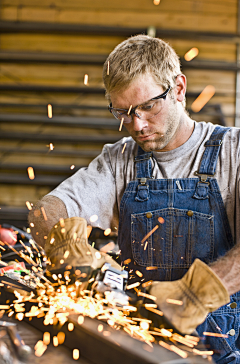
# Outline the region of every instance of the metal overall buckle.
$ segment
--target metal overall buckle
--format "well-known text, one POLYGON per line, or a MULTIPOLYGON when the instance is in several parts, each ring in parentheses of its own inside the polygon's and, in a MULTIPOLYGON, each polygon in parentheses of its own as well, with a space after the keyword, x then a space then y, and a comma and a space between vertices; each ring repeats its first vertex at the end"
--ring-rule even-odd
POLYGON ((148 179, 149 180, 154 178, 152 177, 139 177, 135 178, 141 181, 139 181, 141 185, 146 185, 148 179))
POLYGON ((195 171, 194 174, 195 175, 199 177, 200 177, 201 182, 208 184, 210 183, 208 182, 207 181, 208 177, 212 177, 216 174, 215 173, 211 175, 198 173, 199 172, 195 171))

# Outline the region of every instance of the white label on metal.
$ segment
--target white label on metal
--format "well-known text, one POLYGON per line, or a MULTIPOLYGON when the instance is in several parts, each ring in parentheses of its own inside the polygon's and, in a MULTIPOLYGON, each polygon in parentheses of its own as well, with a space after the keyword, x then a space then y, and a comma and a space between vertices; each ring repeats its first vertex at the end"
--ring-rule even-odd
POLYGON ((120 290, 123 290, 123 278, 122 276, 111 271, 107 270, 104 277, 103 281, 106 285, 110 285, 112 288, 116 288, 120 290))

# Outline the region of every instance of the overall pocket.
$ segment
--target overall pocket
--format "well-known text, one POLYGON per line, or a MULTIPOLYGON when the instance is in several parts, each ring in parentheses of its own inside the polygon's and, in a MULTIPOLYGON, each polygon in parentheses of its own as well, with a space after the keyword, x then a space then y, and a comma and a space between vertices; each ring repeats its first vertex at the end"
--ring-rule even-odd
POLYGON ((135 214, 131 214, 131 236, 133 257, 138 264, 142 266, 151 266, 168 269, 175 268, 188 268, 196 257, 207 263, 213 260, 214 246, 214 216, 205 214, 190 210, 182 209, 167 208, 158 210, 135 214))

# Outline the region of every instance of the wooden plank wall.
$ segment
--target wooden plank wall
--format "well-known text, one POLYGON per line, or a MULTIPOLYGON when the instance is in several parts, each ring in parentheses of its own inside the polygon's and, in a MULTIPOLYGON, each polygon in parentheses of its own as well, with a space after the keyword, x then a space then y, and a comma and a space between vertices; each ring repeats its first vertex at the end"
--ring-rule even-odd
MULTIPOLYGON (((47 104, 50 103, 56 106, 53 110, 54 117, 93 117, 110 118, 108 111, 91 109, 79 109, 77 105, 108 106, 103 94, 73 93, 7 90, 3 89, 0 93, 0 106, 1 110, 0 133, 14 133, 14 139, 7 137, 0 140, 0 173, 3 177, 0 181, 0 207, 15 207, 24 208, 26 200, 34 202, 54 187, 54 182, 50 185, 46 182, 37 183, 37 171, 35 181, 31 183, 23 181, 28 179, 26 166, 41 166, 39 176, 64 178, 72 173, 71 165, 80 166, 87 165, 101 149, 103 142, 80 143, 76 142, 56 141, 54 150, 50 152, 48 146, 51 140, 29 140, 23 137, 29 134, 42 135, 67 135, 71 137, 79 135, 93 135, 107 138, 124 136, 125 131, 119 133, 117 129, 91 128, 80 126, 54 125, 46 123, 47 104), (42 122, 27 122, 23 118, 27 115, 42 116, 42 122), (7 120, 6 115, 22 116, 23 120, 16 122, 7 120), (50 167, 65 167, 64 172, 50 167), (47 171, 42 166, 47 166, 51 169, 47 171)), ((56 24, 77 24, 140 28, 147 29, 150 25, 160 29, 195 32, 236 33, 237 27, 237 0, 162 0, 158 6, 154 5, 153 0, 100 0, 2 0, 0 4, 0 21, 14 22, 18 24, 26 22, 40 22, 56 24)), ((48 34, 24 32, 3 32, 0 36, 0 52, 27 53, 70 55, 107 55, 118 43, 126 38, 122 36, 91 34, 48 34)), ((0 85, 10 86, 23 85, 69 87, 103 87, 101 75, 103 65, 56 63, 12 62, 0 60, 0 85), (84 86, 83 79, 86 73, 89 77, 89 86, 84 86)), ((208 104, 221 106, 227 125, 234 125, 236 72, 232 70, 222 70, 192 69, 186 66, 183 70, 187 77, 189 97, 186 104, 189 109, 195 97, 209 84, 215 86, 216 94, 208 104)), ((181 58, 191 47, 197 47, 199 50, 198 61, 236 63, 236 43, 227 39, 193 39, 185 37, 165 37, 181 58)), ((218 117, 212 113, 210 108, 205 113, 194 115, 195 119, 218 122, 218 117)))

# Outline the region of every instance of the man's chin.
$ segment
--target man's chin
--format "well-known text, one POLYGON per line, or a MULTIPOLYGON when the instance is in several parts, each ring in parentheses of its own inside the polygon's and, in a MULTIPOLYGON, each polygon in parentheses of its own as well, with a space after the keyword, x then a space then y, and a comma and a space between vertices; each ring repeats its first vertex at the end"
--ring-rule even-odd
POLYGON ((164 149, 168 143, 164 143, 163 141, 146 141, 141 143, 136 141, 137 144, 146 152, 158 152, 165 151, 164 149))
POLYGON ((136 141, 139 146, 146 152, 150 152, 155 151, 158 149, 159 149, 159 144, 154 141, 148 141, 142 142, 136 141))

